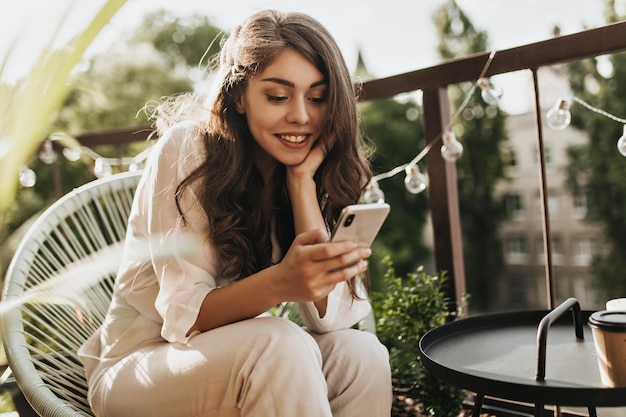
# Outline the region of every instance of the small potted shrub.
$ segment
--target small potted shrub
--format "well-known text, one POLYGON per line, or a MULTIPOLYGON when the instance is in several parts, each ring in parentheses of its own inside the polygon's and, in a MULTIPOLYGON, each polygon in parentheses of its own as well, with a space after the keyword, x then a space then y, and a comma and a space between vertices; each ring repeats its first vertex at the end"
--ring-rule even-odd
POLYGON ((376 319, 376 332, 381 341, 389 350, 393 381, 395 394, 418 400, 420 404, 417 409, 424 414, 439 416, 457 416, 462 408, 462 403, 466 395, 464 391, 436 379, 423 367, 419 353, 419 340, 428 331, 458 318, 460 313, 451 313, 448 309, 448 300, 442 291, 442 287, 446 280, 445 273, 435 276, 428 275, 420 268, 403 278, 397 277, 391 259, 387 256, 382 262, 387 269, 384 278, 385 292, 372 292, 372 302, 376 319))

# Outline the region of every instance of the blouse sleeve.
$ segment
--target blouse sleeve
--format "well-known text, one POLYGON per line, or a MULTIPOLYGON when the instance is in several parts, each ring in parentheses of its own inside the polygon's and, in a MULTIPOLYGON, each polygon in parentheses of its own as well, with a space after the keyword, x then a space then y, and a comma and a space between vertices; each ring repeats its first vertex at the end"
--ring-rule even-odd
POLYGON ((371 310, 371 305, 363 288, 357 287, 359 290, 359 299, 354 299, 347 284, 344 282, 336 285, 332 292, 328 296, 326 315, 320 319, 318 311, 313 302, 301 303, 299 307, 301 319, 306 327, 317 333, 325 333, 337 330, 346 329, 351 327, 366 317, 371 310))
POLYGON ((176 188, 187 175, 202 163, 204 152, 201 136, 196 135, 193 128, 178 125, 171 129, 159 139, 151 155, 144 174, 145 184, 141 191, 141 204, 147 219, 147 231, 150 258, 159 287, 155 302, 155 307, 163 321, 161 336, 171 342, 180 342, 184 343, 188 340, 187 333, 197 319, 201 304, 208 293, 216 287, 216 260, 208 235, 208 221, 192 187, 188 187, 181 196, 180 207, 184 217, 180 213, 175 200, 176 188))

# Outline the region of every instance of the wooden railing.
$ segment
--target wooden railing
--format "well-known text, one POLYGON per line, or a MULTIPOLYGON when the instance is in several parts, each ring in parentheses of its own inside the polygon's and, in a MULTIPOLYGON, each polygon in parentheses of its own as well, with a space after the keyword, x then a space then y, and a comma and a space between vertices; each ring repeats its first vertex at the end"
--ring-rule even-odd
MULTIPOLYGON (((365 100, 384 98, 420 89, 423 93, 423 103, 425 138, 427 144, 440 136, 449 124, 451 115, 447 91, 448 85, 469 81, 476 81, 484 69, 488 59, 492 60, 483 76, 489 76, 522 70, 532 70, 534 87, 538 158, 540 169, 540 186, 544 235, 545 272, 548 309, 552 309, 555 303, 549 218, 546 187, 546 171, 537 74, 538 68, 626 50, 626 21, 598 28, 510 49, 498 51, 490 58, 491 52, 486 52, 446 62, 436 66, 365 83, 363 87, 365 100)), ((437 270, 448 270, 452 281, 448 293, 450 299, 459 301, 465 290, 465 280, 463 262, 463 253, 456 180, 456 165, 444 160, 438 152, 429 152, 427 161, 429 178, 429 192, 433 229, 435 262, 437 270)))
MULTIPOLYGON (((510 49, 481 53, 445 62, 435 66, 393 76, 365 82, 362 87, 364 101, 392 97, 398 94, 422 90, 425 138, 427 144, 438 139, 449 124, 451 116, 447 89, 449 85, 464 82, 475 82, 480 75, 489 76, 523 70, 530 70, 533 75, 536 121, 536 135, 540 173, 540 187, 542 207, 546 285, 548 308, 553 308, 555 300, 550 239, 550 228, 546 188, 546 171, 537 74, 538 68, 622 51, 626 50, 626 22, 621 22, 510 49)), ((455 164, 444 160, 438 152, 430 152, 427 157, 429 180, 429 191, 434 241, 434 257, 436 269, 448 271, 450 278, 447 289, 450 299, 459 302, 465 289, 462 240, 458 202, 456 168, 455 164)), ((81 135, 77 138, 85 147, 105 144, 121 144, 133 141, 145 140, 150 132, 147 128, 132 128, 81 135)))

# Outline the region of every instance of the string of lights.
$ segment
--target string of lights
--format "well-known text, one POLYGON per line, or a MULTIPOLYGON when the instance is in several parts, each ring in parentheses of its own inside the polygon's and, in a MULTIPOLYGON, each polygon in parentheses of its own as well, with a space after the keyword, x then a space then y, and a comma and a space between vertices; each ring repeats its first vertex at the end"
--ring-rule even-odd
MULTIPOLYGON (((561 130, 569 126, 571 122, 570 101, 564 98, 559 98, 555 104, 546 114, 547 123, 552 129, 561 130)), ((623 124, 623 132, 617 142, 617 148, 620 154, 626 157, 626 119, 614 115, 606 111, 593 106, 580 98, 573 95, 571 101, 578 103, 587 109, 619 123, 623 124)))
MULTIPOLYGON (((501 90, 484 77, 497 51, 492 51, 489 56, 477 80, 466 93, 463 102, 451 118, 449 123, 445 130, 434 138, 409 162, 396 167, 389 171, 374 176, 366 188, 364 196, 366 202, 373 202, 384 201, 384 195, 377 181, 392 177, 403 171, 406 173, 405 186, 410 193, 417 194, 427 189, 427 181, 425 176, 421 173, 417 164, 426 156, 437 141, 442 140, 441 153, 445 160, 452 161, 458 160, 463 155, 463 146, 456 138, 451 129, 452 124, 467 106, 476 88, 482 89, 481 96, 489 105, 497 105, 503 94, 501 90)), ((147 150, 132 158, 104 158, 91 149, 84 146, 80 148, 63 148, 63 154, 68 161, 77 161, 83 153, 92 159, 94 163, 94 175, 98 178, 112 174, 112 167, 118 165, 128 165, 130 170, 135 170, 145 159, 147 150)), ((53 141, 58 140, 58 134, 52 134, 43 144, 39 156, 40 160, 48 165, 56 162, 58 156, 53 146, 53 141)), ((25 165, 20 170, 20 184, 25 187, 33 187, 36 182, 36 173, 25 165)))
POLYGON ((476 89, 480 87, 482 99, 489 105, 497 105, 503 95, 503 91, 489 80, 485 75, 496 54, 495 50, 490 53, 477 80, 466 92, 462 103, 451 117, 449 122, 445 129, 435 137, 409 162, 395 167, 389 171, 374 175, 370 182, 367 186, 363 198, 366 203, 384 202, 384 193, 378 184, 380 180, 390 178, 404 171, 406 175, 404 181, 407 191, 413 194, 419 194, 427 188, 427 181, 425 176, 421 173, 417 164, 427 155, 435 144, 441 139, 442 145, 440 149, 443 158, 453 163, 463 155, 463 147, 451 129, 453 123, 461 114, 468 104, 476 89))
MULTIPOLYGON (((504 92, 484 76, 496 52, 492 51, 479 78, 466 93, 465 99, 451 118, 446 130, 431 140, 417 156, 407 163, 396 167, 389 171, 374 176, 366 188, 364 199, 366 203, 384 202, 384 193, 379 185, 379 181, 385 179, 393 177, 403 171, 406 173, 405 186, 408 192, 415 194, 422 193, 427 187, 426 178, 419 170, 417 163, 426 156, 437 141, 441 139, 443 143, 441 150, 443 159, 453 162, 462 156, 463 148, 450 129, 453 122, 467 106, 476 88, 481 88, 481 97, 487 104, 497 106, 504 92)), ((564 129, 571 124, 570 100, 559 98, 553 108, 546 113, 546 121, 549 127, 556 130, 564 129)), ((617 148, 621 155, 626 156, 626 119, 618 117, 608 112, 593 106, 576 96, 572 96, 571 101, 578 103, 587 109, 624 125, 622 134, 617 143, 617 148)))
MULTIPOLYGON (((93 172, 96 177, 101 178, 113 174, 113 167, 127 167, 128 171, 136 171, 142 169, 147 158, 153 146, 147 148, 135 156, 131 157, 111 158, 102 156, 92 149, 86 146, 78 147, 62 147, 62 153, 66 160, 72 162, 76 162, 84 155, 88 157, 92 161, 93 172)), ((48 165, 54 164, 58 159, 58 154, 54 147, 53 142, 60 140, 59 135, 65 135, 56 133, 51 135, 43 142, 38 156, 39 160, 48 165)), ((37 183, 37 175, 28 165, 33 162, 31 161, 19 169, 18 177, 20 185, 25 188, 32 187, 37 183)))
MULTIPOLYGON (((463 101, 451 117, 449 122, 443 131, 435 137, 409 162, 399 165, 388 171, 374 175, 366 188, 364 195, 364 202, 369 203, 384 202, 384 193, 380 187, 379 182, 405 172, 404 184, 407 191, 413 194, 419 194, 427 188, 427 177, 420 172, 418 164, 431 150, 440 139, 442 143, 440 150, 443 158, 448 161, 455 162, 463 155, 463 147, 451 129, 453 124, 467 106, 476 89, 481 88, 481 97, 488 105, 497 106, 503 95, 502 89, 492 83, 485 75, 496 54, 495 49, 489 55, 476 82, 472 84, 465 94, 463 101)), ((81 147, 63 147, 62 152, 64 157, 69 161, 77 161, 84 154, 93 160, 93 168, 95 177, 103 177, 111 174, 114 166, 128 166, 129 171, 140 170, 151 149, 151 146, 134 157, 116 158, 108 158, 100 155, 90 148, 83 146, 81 147)), ((555 104, 546 114, 546 121, 549 127, 556 130, 564 129, 571 124, 571 115, 570 108, 572 102, 576 102, 587 109, 624 125, 622 136, 617 140, 617 146, 619 153, 626 157, 626 119, 618 117, 608 112, 593 106, 573 94, 570 99, 559 98, 555 104)), ((38 158, 46 164, 56 163, 58 156, 52 142, 60 139, 60 134, 52 134, 42 145, 38 158)), ((27 164, 21 167, 19 173, 19 182, 24 187, 33 187, 36 183, 36 174, 27 164)))

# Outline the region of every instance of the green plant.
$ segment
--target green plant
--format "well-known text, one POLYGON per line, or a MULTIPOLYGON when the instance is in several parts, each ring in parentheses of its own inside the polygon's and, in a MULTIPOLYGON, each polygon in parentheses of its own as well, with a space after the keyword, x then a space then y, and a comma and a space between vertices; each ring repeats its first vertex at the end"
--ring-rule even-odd
POLYGON ((419 340, 428 331, 459 317, 459 313, 451 313, 448 308, 450 303, 441 289, 447 279, 445 273, 435 276, 427 275, 421 267, 416 272, 408 273, 405 278, 397 277, 390 256, 381 260, 386 269, 384 278, 385 292, 372 292, 372 302, 376 318, 377 335, 389 351, 395 392, 403 392, 420 399, 425 411, 430 415, 443 416, 454 416, 459 414, 465 394, 462 390, 436 379, 423 367, 419 353, 419 340))
MULTIPOLYGON (((49 132, 47 130, 52 116, 60 107, 68 91, 67 81, 71 72, 80 61, 86 49, 100 31, 125 2, 125 0, 108 0, 100 9, 91 22, 70 42, 65 47, 56 49, 52 47, 54 35, 47 48, 43 50, 27 76, 10 85, 0 84, 0 176, 3 180, 0 190, 0 216, 10 205, 13 200, 17 186, 19 169, 36 151, 41 142, 49 132)), ((5 57, 0 57, 0 77, 11 55, 9 50, 5 57)), ((68 136, 59 139, 67 147, 77 147, 77 143, 68 136)), ((62 21, 58 25, 59 29, 66 22, 62 21)))
MULTIPOLYGON (((6 249, 6 213, 14 202, 20 168, 29 161, 49 132, 50 119, 60 107, 68 91, 68 80, 71 72, 81 60, 85 51, 100 31, 127 0, 107 0, 99 9, 96 15, 81 32, 62 48, 53 48, 56 34, 50 39, 49 44, 41 53, 29 72, 22 78, 10 84, 3 82, 2 76, 9 61, 14 44, 4 56, 0 56, 0 176, 3 180, 0 186, 0 244, 6 249)), ((1 250, 0 257, 0 276, 4 276, 6 264, 12 255, 1 250)), ((58 137, 58 142, 69 148, 79 146, 75 139, 68 136, 58 137)), ((4 409, 7 403, 5 392, 0 392, 0 411, 4 409)), ((56 25, 58 31, 67 23, 63 20, 56 25)), ((6 364, 6 358, 0 354, 0 364, 6 364)), ((7 308, 6 303, 2 303, 1 308, 7 308)), ((0 345, 0 351, 5 352, 0 345)))

